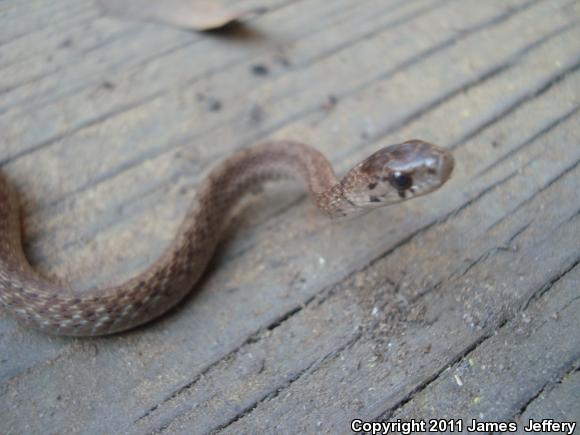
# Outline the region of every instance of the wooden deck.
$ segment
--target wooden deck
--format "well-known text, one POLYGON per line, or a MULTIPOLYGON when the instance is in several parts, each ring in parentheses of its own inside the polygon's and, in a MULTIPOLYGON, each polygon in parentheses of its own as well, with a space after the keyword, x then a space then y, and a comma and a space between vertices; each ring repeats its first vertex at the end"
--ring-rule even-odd
POLYGON ((129 333, 102 339, 51 338, 25 328, 0 312, 0 434, 93 433, 350 433, 350 420, 454 418, 527 422, 528 418, 580 421, 580 45, 580 4, 575 0, 305 0, 233 1, 245 7, 268 6, 264 13, 225 33, 203 34, 103 17, 89 0, 4 0, 0 2, 0 168, 10 176, 23 196, 28 256, 44 273, 83 288, 118 282, 150 264, 168 243, 206 169, 235 150, 265 138, 287 138, 309 142, 327 154, 340 173, 382 145, 419 137, 454 149, 456 168, 452 181, 436 194, 344 223, 328 223, 293 185, 276 185, 251 199, 253 207, 236 217, 229 237, 197 290, 176 310, 156 322, 129 333))

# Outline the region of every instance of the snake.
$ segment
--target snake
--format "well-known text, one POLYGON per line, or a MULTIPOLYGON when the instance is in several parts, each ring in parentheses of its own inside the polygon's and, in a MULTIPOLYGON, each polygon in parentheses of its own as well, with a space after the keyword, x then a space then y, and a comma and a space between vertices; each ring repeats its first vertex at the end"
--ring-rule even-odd
POLYGON ((203 274, 219 243, 228 219, 241 198, 267 181, 283 179, 293 179, 302 183, 315 205, 323 214, 332 219, 348 218, 361 215, 383 206, 399 203, 435 191, 450 178, 455 160, 448 149, 416 139, 382 148, 357 164, 339 180, 329 160, 313 147, 299 142, 279 140, 256 144, 237 151, 213 168, 200 182, 193 200, 174 236, 160 256, 140 273, 118 285, 79 291, 41 276, 26 258, 21 229, 21 213, 17 191, 0 171, 0 306, 23 323, 48 334, 71 336, 98 336, 118 333, 146 323, 160 316, 183 300, 203 274))

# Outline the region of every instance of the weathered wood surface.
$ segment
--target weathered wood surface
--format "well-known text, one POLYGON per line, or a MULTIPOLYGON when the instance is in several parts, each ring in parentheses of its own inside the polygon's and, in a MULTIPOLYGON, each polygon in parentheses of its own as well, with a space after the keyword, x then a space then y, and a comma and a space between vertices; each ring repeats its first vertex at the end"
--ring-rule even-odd
MULTIPOLYGON (((255 198, 239 217, 207 276, 180 308, 149 326, 114 337, 87 340, 48 337, 22 327, 4 312, 0 316, 0 433, 349 433, 350 419, 427 418, 476 418, 524 421, 532 417, 578 420, 580 349, 580 56, 579 3, 572 1, 438 0, 270 0, 264 13, 226 36, 197 34, 150 24, 124 22, 101 16, 90 1, 81 0, 0 1, 0 165, 22 194, 29 257, 44 273, 82 288, 118 282, 149 264, 168 242, 206 169, 234 150, 264 138, 290 138, 314 144, 342 171, 382 145, 417 136, 454 149, 457 163, 453 181, 437 194, 348 222, 333 225, 320 217, 295 187, 273 186, 255 198)), ((265 3, 249 0, 232 3, 251 7, 265 3)))

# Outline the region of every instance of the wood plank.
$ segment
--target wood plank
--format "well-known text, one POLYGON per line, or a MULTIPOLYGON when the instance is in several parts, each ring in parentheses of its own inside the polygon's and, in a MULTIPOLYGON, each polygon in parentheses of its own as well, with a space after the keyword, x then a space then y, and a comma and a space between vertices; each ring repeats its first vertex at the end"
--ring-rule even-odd
POLYGON ((538 396, 533 398, 527 405, 523 413, 519 416, 519 420, 526 423, 531 419, 538 421, 551 418, 560 421, 576 422, 580 421, 580 412, 576 405, 580 399, 579 393, 580 389, 580 374, 578 370, 578 364, 577 363, 574 371, 565 375, 555 385, 550 383, 542 390, 538 396))
MULTIPOLYGON (((542 414, 547 418, 565 421, 574 421, 573 415, 567 416, 538 404, 535 415, 528 411, 530 398, 534 398, 551 385, 556 385, 572 370, 576 370, 580 364, 580 339, 576 333, 580 327, 578 313, 580 301, 578 290, 580 283, 580 267, 576 266, 561 277, 555 277, 527 307, 502 326, 490 337, 478 344, 476 348, 450 367, 409 402, 392 415, 392 419, 431 418, 449 418, 460 415, 468 422, 474 419, 488 421, 517 421, 521 434, 530 417, 537 418, 542 414), (565 340, 559 339, 562 335, 567 336, 565 340)), ((579 392, 568 394, 563 408, 571 407, 579 392)))
MULTIPOLYGON (((13 1, 6 16, 26 18, 1 34, 0 113, 0 163, 23 194, 29 255, 42 271, 81 288, 120 281, 149 264, 168 243, 205 169, 234 150, 262 138, 292 138, 316 144, 342 171, 383 144, 418 136, 455 148, 457 168, 452 182, 440 193, 349 222, 332 225, 319 218, 297 188, 269 187, 234 220, 229 238, 197 292, 178 309, 154 324, 120 336, 91 340, 50 338, 19 326, 10 317, 0 314, 0 433, 42 433, 49 427, 61 432, 185 433, 279 431, 344 432, 351 417, 381 418, 408 413, 426 414, 444 392, 458 414, 496 409, 482 398, 475 408, 462 409, 454 374, 474 355, 492 358, 483 351, 492 345, 500 359, 519 362, 552 333, 575 327, 568 313, 561 323, 551 321, 549 306, 563 306, 577 276, 579 151, 577 145, 580 98, 577 4, 572 1, 367 1, 360 6, 347 1, 278 1, 249 25, 253 32, 232 35, 232 39, 195 35, 159 26, 120 22, 96 16, 86 1, 67 11, 70 1, 36 1, 31 7, 13 1), (503 346, 500 337, 520 337, 518 327, 542 329, 544 336, 521 338, 519 352, 503 346), (74 39, 74 45, 59 52, 60 37, 74 39), (254 74, 255 65, 265 66, 267 74, 254 74)), ((571 342, 557 342, 559 351, 544 361, 545 373, 531 372, 517 379, 518 394, 502 398, 508 418, 525 417, 539 391, 571 370, 574 355, 571 342)), ((495 389, 505 374, 495 360, 485 365, 496 377, 495 389)), ((468 385, 483 385, 484 377, 478 372, 468 385)))

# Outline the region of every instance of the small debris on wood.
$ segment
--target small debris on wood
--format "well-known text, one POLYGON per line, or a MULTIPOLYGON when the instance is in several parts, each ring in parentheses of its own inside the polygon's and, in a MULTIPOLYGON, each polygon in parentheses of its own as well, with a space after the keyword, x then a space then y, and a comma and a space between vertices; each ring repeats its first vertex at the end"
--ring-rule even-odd
POLYGON ((322 109, 328 112, 330 112, 336 106, 338 102, 338 98, 334 95, 330 94, 327 99, 322 105, 322 109))
POLYGON ((268 67, 262 64, 256 64, 251 67, 251 69, 252 73, 257 76, 263 76, 268 75, 269 71, 268 67))
POLYGON ((208 108, 210 112, 217 112, 221 110, 222 106, 222 104, 220 100, 216 99, 210 99, 209 101, 208 108))
POLYGON ((73 45, 73 41, 71 37, 64 39, 59 45, 58 47, 62 49, 69 48, 73 45))
POLYGON ((276 62, 284 67, 288 67, 291 66, 291 62, 290 61, 286 56, 281 54, 276 57, 276 62))
POLYGON ((260 105, 255 104, 251 109, 250 112, 250 123, 255 125, 259 124, 263 121, 264 117, 264 112, 260 105))

